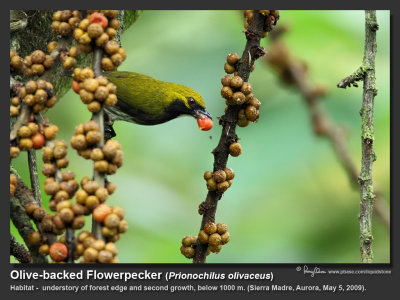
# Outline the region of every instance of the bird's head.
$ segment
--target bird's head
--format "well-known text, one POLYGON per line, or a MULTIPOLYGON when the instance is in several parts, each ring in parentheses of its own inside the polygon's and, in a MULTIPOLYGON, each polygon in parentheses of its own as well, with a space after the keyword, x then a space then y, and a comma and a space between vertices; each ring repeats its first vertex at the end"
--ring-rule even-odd
POLYGON ((190 115, 197 119, 200 129, 204 130, 208 130, 212 128, 212 117, 210 113, 206 110, 204 101, 200 94, 192 89, 188 87, 176 84, 172 84, 174 85, 173 92, 170 99, 170 104, 168 109, 171 109, 184 115, 190 115))

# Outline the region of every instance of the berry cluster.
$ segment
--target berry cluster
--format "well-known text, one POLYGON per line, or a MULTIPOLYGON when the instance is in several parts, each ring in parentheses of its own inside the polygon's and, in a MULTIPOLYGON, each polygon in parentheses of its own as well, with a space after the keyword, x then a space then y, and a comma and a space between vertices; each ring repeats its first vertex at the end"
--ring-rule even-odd
POLYGON ((118 252, 117 248, 113 242, 106 242, 102 239, 98 240, 95 239, 92 234, 87 231, 82 231, 78 236, 74 258, 77 259, 83 255, 82 263, 96 263, 94 262, 103 263, 119 263, 117 256, 118 252))
POLYGON ((35 50, 29 55, 22 59, 15 50, 10 49, 10 64, 11 70, 21 75, 32 76, 38 75, 39 76, 43 74, 45 70, 49 68, 53 65, 54 60, 51 55, 47 55, 41 50, 35 50))
POLYGON ((76 203, 72 205, 72 202, 68 200, 62 200, 56 204, 56 213, 53 218, 53 222, 56 228, 60 230, 64 230, 65 228, 70 227, 74 229, 81 229, 85 225, 85 221, 83 216, 88 211, 81 205, 76 203))
POLYGON ((261 104, 261 102, 251 94, 250 95, 246 104, 238 113, 238 126, 242 127, 246 127, 247 126, 252 122, 257 122, 259 118, 259 111, 261 104))
MULTIPOLYGON (((259 100, 255 98, 252 92, 253 90, 251 84, 248 82, 244 82, 240 76, 236 75, 232 76, 226 75, 220 79, 223 86, 221 92, 222 97, 226 99, 226 105, 241 105, 242 107, 238 114, 238 126, 243 127, 248 126, 250 122, 257 122, 259 118, 259 109, 261 104, 259 100)), ((236 53, 232 53, 227 56, 227 61, 224 67, 225 71, 229 74, 236 73, 236 65, 239 59, 238 54, 236 53)))
MULTIPOLYGON (((35 203, 31 202, 24 206, 25 211, 38 225, 41 231, 44 233, 53 233, 57 235, 61 235, 65 230, 65 226, 63 227, 58 226, 57 219, 58 218, 54 219, 55 216, 52 214, 47 212, 45 208, 39 206, 35 203)), ((33 245, 39 245, 40 243, 44 244, 48 242, 46 234, 41 235, 38 231, 37 233, 31 233, 32 237, 36 237, 28 244, 33 245)))
POLYGON ((223 170, 218 170, 214 172, 214 173, 210 171, 206 171, 203 176, 206 181, 206 186, 209 191, 213 191, 217 190, 221 192, 225 192, 232 184, 233 179, 235 175, 234 170, 230 168, 226 168, 223 170))
POLYGON ((86 176, 81 180, 80 184, 82 189, 78 190, 75 195, 75 199, 77 203, 85 206, 90 212, 101 203, 105 202, 108 197, 110 193, 106 187, 100 187, 97 181, 93 180, 86 176))
POLYGON ((67 36, 72 32, 72 30, 78 27, 82 19, 82 15, 80 11, 76 10, 58 10, 53 13, 53 21, 51 25, 51 28, 56 35, 67 36))
POLYGON ((67 55, 64 58, 63 64, 63 68, 66 70, 72 69, 77 63, 77 59, 81 51, 77 46, 72 46, 68 51, 67 55))
POLYGON ((50 108, 54 106, 57 100, 54 94, 54 90, 53 85, 49 82, 42 80, 38 80, 36 81, 30 80, 22 87, 18 88, 18 95, 11 98, 10 105, 10 116, 13 117, 19 115, 20 111, 21 102, 32 108, 33 113, 38 113, 42 111, 47 108, 50 108))
MULTIPOLYGON (((53 262, 61 263, 83 256, 83 262, 98 262, 103 263, 118 262, 116 256, 117 250, 114 244, 128 228, 128 224, 124 217, 125 213, 121 207, 110 207, 103 203, 116 190, 116 185, 106 179, 96 180, 85 177, 78 183, 73 172, 59 170, 68 166, 67 151, 67 144, 61 140, 53 141, 56 137, 58 130, 57 126, 49 124, 47 119, 40 123, 36 114, 54 105, 56 101, 52 84, 43 80, 31 80, 23 84, 17 82, 10 103, 10 117, 22 116, 28 113, 27 119, 19 122, 10 146, 10 158, 19 156, 20 150, 38 149, 43 147, 43 164, 42 173, 47 177, 44 182, 44 192, 51 197, 48 208, 55 213, 47 213, 46 209, 34 203, 26 204, 25 209, 28 216, 35 221, 38 231, 32 232, 28 238, 29 245, 37 246, 41 255, 50 255, 53 262), (61 235, 66 231, 81 229, 85 224, 84 216, 93 214, 93 219, 100 223, 103 240, 95 240, 93 236, 87 232, 80 232, 74 252, 74 243, 66 240, 66 236, 62 236, 58 241, 54 241, 52 234, 61 235), (71 201, 75 197, 75 203, 71 201)), ((81 52, 88 53, 95 47, 102 47, 105 55, 101 62, 104 70, 113 70, 125 60, 126 54, 116 41, 111 40, 116 36, 120 24, 117 18, 118 10, 87 11, 85 13, 78 11, 64 10, 54 12, 51 28, 56 35, 67 36, 72 34, 79 45, 71 47, 67 52, 60 48, 59 55, 65 70, 76 67, 77 59, 81 52)), ((103 145, 103 139, 99 124, 94 121, 89 121, 76 127, 75 135, 71 140, 71 145, 82 157, 93 160, 95 172, 102 174, 114 174, 124 161, 120 143, 110 140, 103 145)), ((117 103, 116 86, 103 76, 96 77, 92 68, 74 68, 72 87, 79 94, 82 101, 93 114, 101 112, 102 105, 113 106, 117 103)), ((40 75, 53 64, 53 57, 38 49, 23 59, 15 51, 10 50, 10 70, 23 75, 40 75)), ((16 175, 10 174, 10 195, 15 193, 17 180, 16 175)), ((57 42, 52 40, 47 46, 48 51, 55 53, 57 42)))
POLYGON ((121 168, 123 161, 123 154, 120 143, 114 140, 108 140, 102 148, 97 147, 97 145, 101 139, 101 135, 98 124, 93 121, 88 121, 87 123, 78 125, 75 130, 75 136, 72 137, 71 142, 71 146, 78 151, 78 154, 86 159, 90 159, 94 161, 94 169, 100 173, 105 173, 110 175, 115 173, 120 166, 121 168))
POLYGON ((21 102, 20 97, 16 96, 14 97, 12 97, 10 101, 10 117, 15 117, 19 115, 20 113, 21 106, 21 102))
POLYGON ((102 68, 106 71, 111 71, 116 69, 126 58, 126 53, 124 49, 120 47, 118 43, 115 41, 108 41, 104 46, 105 53, 109 55, 103 58, 101 62, 102 66, 102 68))
POLYGON ((123 209, 117 206, 113 207, 103 204, 98 204, 105 201, 109 195, 115 191, 115 184, 107 182, 106 188, 99 187, 96 181, 92 181, 88 177, 84 177, 81 181, 82 190, 78 190, 79 186, 75 180, 75 176, 73 172, 65 171, 61 173, 61 182, 57 182, 54 177, 48 177, 45 181, 45 192, 52 196, 49 206, 51 210, 56 212, 56 214, 47 213, 45 209, 36 205, 35 203, 30 203, 25 206, 25 210, 39 225, 40 231, 45 234, 41 234, 37 231, 31 233, 28 238, 29 244, 33 246, 39 246, 39 253, 50 256, 54 262, 65 262, 68 256, 68 249, 66 245, 66 239, 64 235, 56 242, 49 246, 46 233, 53 233, 57 235, 63 234, 67 228, 71 228, 75 230, 81 229, 85 224, 84 215, 88 215, 93 212, 93 217, 103 225, 102 230, 102 234, 108 243, 101 240, 95 240, 93 236, 86 231, 81 232, 78 237, 73 259, 78 259, 81 255, 84 258, 82 262, 98 262, 102 263, 119 262, 116 258, 117 250, 114 244, 127 229, 128 225, 127 221, 124 219, 125 213, 123 209), (75 194, 76 204, 69 201, 75 194))
POLYGON ((87 17, 81 20, 77 28, 75 28, 73 34, 74 38, 80 45, 81 50, 87 53, 91 51, 93 42, 97 46, 103 48, 108 56, 103 57, 102 61, 101 61, 103 69, 107 71, 114 70, 125 60, 126 56, 125 50, 119 46, 117 42, 112 40, 116 35, 120 25, 119 21, 116 19, 118 12, 117 10, 104 10, 96 11, 92 10, 87 12, 87 17))
POLYGON ((128 227, 128 223, 124 218, 125 214, 124 210, 118 206, 111 207, 105 204, 101 204, 95 208, 93 212, 93 218, 98 222, 102 224, 102 234, 104 238, 108 241, 115 242, 120 239, 121 234, 127 231, 128 227))
POLYGON ((44 190, 47 195, 51 195, 52 197, 49 203, 49 208, 53 211, 57 211, 57 205, 59 202, 73 198, 75 194, 79 187, 78 183, 75 179, 75 174, 69 171, 61 172, 61 180, 57 181, 54 177, 50 177, 46 178, 44 183, 45 185, 44 190))
POLYGON ((106 106, 114 106, 117 102, 116 90, 116 86, 112 83, 108 81, 107 77, 101 76, 95 78, 94 73, 92 69, 88 67, 83 69, 79 68, 75 68, 73 73, 74 81, 72 82, 72 86, 75 92, 79 94, 82 102, 87 105, 88 110, 94 113, 98 113, 101 109, 101 105, 103 104, 106 106))
POLYGON ((36 123, 32 122, 30 122, 26 125, 24 125, 20 127, 17 133, 18 135, 18 148, 20 149, 16 150, 13 146, 10 149, 10 156, 13 157, 17 156, 19 152, 19 150, 26 150, 26 151, 32 148, 37 149, 41 148, 44 145, 45 139, 42 133, 39 132, 39 127, 36 123), (11 153, 11 149, 13 149, 13 153, 11 153))
MULTIPOLYGON (((274 27, 279 19, 279 10, 259 10, 258 12, 264 16, 263 38, 264 36, 265 38, 268 34, 274 27)), ((244 24, 245 29, 247 30, 252 21, 254 17, 254 10, 244 10, 244 15, 245 19, 244 24)))
POLYGON ((216 224, 212 222, 208 222, 201 231, 200 229, 198 236, 185 236, 182 240, 182 245, 180 249, 181 253, 188 259, 194 258, 197 240, 202 244, 208 244, 206 256, 207 254, 208 256, 211 252, 216 254, 221 251, 223 245, 229 242, 230 236, 227 225, 223 223, 216 224))
POLYGON ((78 125, 75 129, 75 135, 71 138, 70 143, 72 147, 77 150, 79 155, 89 160, 92 151, 101 140, 101 133, 99 130, 99 125, 91 120, 83 124, 78 125))
POLYGON ((207 254, 211 252, 215 253, 219 253, 222 248, 222 246, 230 241, 230 236, 227 225, 223 223, 216 224, 212 222, 209 222, 205 224, 204 228, 200 231, 198 235, 198 239, 201 244, 208 244, 207 254))
POLYGON ((187 258, 189 259, 193 258, 195 254, 195 250, 198 237, 196 236, 188 236, 190 235, 186 236, 182 239, 182 245, 180 249, 181 253, 187 258))
POLYGON ((39 249, 39 253, 45 256, 49 254, 53 261, 53 263, 65 263, 65 261, 68 256, 68 249, 65 243, 59 242, 54 242, 49 248, 49 244, 42 244, 39 249))
POLYGON ((50 140, 54 139, 56 134, 58 130, 57 126, 53 125, 46 126, 44 125, 39 126, 34 122, 30 122, 26 125, 22 125, 18 130, 17 135, 17 140, 12 142, 10 149, 10 157, 14 158, 18 156, 21 150, 39 149, 42 148, 46 140, 50 140))
MULTIPOLYGON (((42 255, 45 256, 50 254, 51 259, 52 257, 52 262, 57 263, 65 263, 68 256, 68 249, 65 242, 65 238, 63 242, 61 237, 60 241, 52 243, 50 247, 45 235, 41 235, 38 231, 33 231, 28 237, 28 244, 32 246, 39 246, 38 252, 42 255)), ((43 220, 51 220, 49 217, 53 215, 46 215, 43 220)))
POLYGON ((53 143, 48 145, 43 148, 42 159, 44 163, 42 169, 42 173, 47 177, 54 177, 58 169, 66 168, 69 163, 68 159, 66 158, 67 152, 67 144, 62 140, 58 140, 53 143))

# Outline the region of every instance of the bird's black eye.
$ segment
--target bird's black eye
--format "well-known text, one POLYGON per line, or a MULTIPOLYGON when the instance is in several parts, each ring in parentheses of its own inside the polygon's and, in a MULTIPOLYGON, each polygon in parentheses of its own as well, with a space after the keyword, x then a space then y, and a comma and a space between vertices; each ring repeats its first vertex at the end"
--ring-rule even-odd
POLYGON ((196 101, 191 97, 188 97, 187 100, 189 105, 191 106, 195 105, 196 101))

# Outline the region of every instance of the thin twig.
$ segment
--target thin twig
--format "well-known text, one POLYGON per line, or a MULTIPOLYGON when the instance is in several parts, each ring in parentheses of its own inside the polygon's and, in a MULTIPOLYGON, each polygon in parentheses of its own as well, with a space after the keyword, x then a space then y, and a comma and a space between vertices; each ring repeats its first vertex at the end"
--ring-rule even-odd
POLYGON ((14 236, 13 237, 10 233, 10 254, 14 256, 20 263, 32 263, 32 258, 29 252, 24 246, 17 242, 17 241, 14 236))
MULTIPOLYGON (((94 51, 93 60, 93 69, 96 77, 101 76, 102 74, 101 61, 103 54, 103 50, 97 46, 94 51)), ((101 135, 101 140, 97 146, 102 148, 104 144, 104 114, 103 108, 97 113, 93 113, 92 120, 96 122, 99 126, 99 128, 101 135)), ((101 223, 97 222, 92 216, 92 233, 96 239, 104 239, 101 232, 101 227, 102 229, 101 223)), ((105 176, 94 169, 94 180, 97 181, 100 186, 105 187, 105 176)))
POLYGON ((340 81, 337 85, 337 87, 342 88, 350 87, 352 85, 356 87, 358 87, 359 86, 355 83, 358 81, 359 81, 363 80, 365 72, 365 69, 362 67, 364 66, 360 66, 354 73, 340 81))
POLYGON ((373 150, 374 134, 373 113, 374 115, 374 98, 377 94, 375 82, 375 60, 377 44, 376 41, 376 31, 378 27, 376 19, 376 11, 368 9, 365 13, 365 43, 363 65, 365 70, 363 92, 363 99, 361 111, 362 125, 362 153, 361 172, 359 178, 361 195, 360 208, 360 242, 361 258, 363 263, 371 263, 373 259, 372 243, 373 239, 372 230, 372 215, 374 199, 372 165, 376 158, 375 154, 373 150))
POLYGON ((29 149, 28 152, 28 162, 30 175, 31 187, 34 197, 39 206, 42 206, 42 201, 40 185, 38 174, 37 164, 36 155, 36 150, 34 149, 29 149))
MULTIPOLYGON (((238 62, 236 68, 238 74, 244 81, 248 81, 252 66, 255 60, 259 57, 259 53, 264 53, 263 49, 260 46, 260 41, 263 35, 263 30, 265 19, 258 11, 254 11, 254 17, 247 31, 245 32, 247 41, 241 58, 238 62)), ((229 155, 229 146, 232 142, 236 142, 238 138, 235 132, 236 126, 238 119, 238 112, 242 107, 239 105, 229 105, 225 114, 220 119, 220 123, 222 126, 222 133, 217 147, 212 152, 214 156, 214 164, 213 171, 226 169, 226 167, 229 155)), ((199 213, 203 214, 203 216, 200 228, 201 230, 207 222, 215 222, 215 216, 218 202, 221 198, 223 193, 219 191, 209 191, 204 202, 200 204, 199 213)), ((202 244, 198 241, 196 245, 195 256, 192 263, 205 263, 206 259, 207 244, 202 244)))
MULTIPOLYGON (((361 259, 363 263, 371 263, 373 259, 372 243, 373 239, 372 230, 372 213, 374 206, 374 201, 376 197, 374 194, 372 174, 372 164, 377 159, 373 150, 374 134, 373 116, 374 108, 374 98, 377 94, 375 82, 375 59, 377 46, 376 39, 376 32, 378 29, 378 24, 376 18, 376 11, 372 10, 365 10, 365 34, 364 55, 362 65, 355 73, 362 72, 362 79, 364 83, 363 90, 363 97, 362 106, 360 111, 362 122, 361 131, 362 143, 362 152, 361 171, 358 179, 360 186, 360 193, 361 197, 360 204, 360 214, 359 218, 360 226, 360 243, 361 259)), ((351 82, 350 76, 339 82, 338 86, 351 82)))
POLYGON ((66 232, 66 242, 68 249, 68 263, 74 263, 74 255, 76 246, 76 242, 74 230, 70 227, 67 227, 66 232))

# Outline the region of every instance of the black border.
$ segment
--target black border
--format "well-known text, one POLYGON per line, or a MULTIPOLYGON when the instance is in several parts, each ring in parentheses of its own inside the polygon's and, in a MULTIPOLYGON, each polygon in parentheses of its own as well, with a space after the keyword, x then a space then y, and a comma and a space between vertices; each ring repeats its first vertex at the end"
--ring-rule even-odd
MULTIPOLYGON (((360 3, 345 1, 337 1, 333 4, 319 1, 312 3, 292 1, 283 3, 276 3, 277 8, 290 9, 391 9, 391 49, 390 53, 391 65, 391 91, 390 136, 391 140, 390 151, 391 166, 390 170, 391 180, 390 184, 391 224, 391 246, 390 250, 391 262, 387 264, 374 264, 370 265, 354 264, 310 264, 310 268, 315 265, 323 269, 329 268, 348 269, 392 269, 392 275, 381 276, 377 275, 360 275, 356 276, 348 275, 339 277, 331 276, 328 281, 332 283, 344 281, 368 282, 374 289, 364 294, 345 294, 353 298, 360 296, 367 298, 381 296, 392 298, 388 295, 396 294, 396 286, 398 279, 399 264, 397 256, 399 239, 395 238, 394 232, 398 222, 394 216, 399 214, 396 199, 398 161, 395 154, 398 148, 398 138, 394 135, 400 121, 394 117, 398 114, 398 103, 395 97, 398 93, 398 60, 396 56, 399 48, 398 25, 398 9, 393 7, 394 3, 390 1, 368 2, 364 1, 360 3)), ((277 273, 275 284, 292 284, 298 280, 296 272, 292 271, 296 268, 297 264, 209 264, 203 265, 181 264, 125 264, 100 266, 88 265, 39 265, 25 266, 9 263, 9 252, 8 247, 2 247, 3 266, 1 274, 2 278, 2 291, 7 292, 7 296, 28 298, 29 294, 19 293, 9 293, 9 286, 12 281, 9 276, 11 269, 23 269, 31 271, 45 269, 50 271, 68 269, 66 270, 95 269, 105 271, 137 271, 147 269, 165 272, 169 270, 181 270, 185 272, 213 271, 217 272, 246 271, 258 272, 273 270, 277 273)), ((230 2, 226 4, 222 2, 214 2, 210 5, 203 2, 194 2, 176 3, 171 1, 159 3, 136 3, 123 2, 118 5, 114 0, 113 5, 120 9, 137 7, 141 9, 228 9, 259 8, 261 1, 247 1, 243 4, 230 2)), ((2 9, 2 28, 8 29, 8 10, 17 8, 48 9, 61 6, 76 7, 82 7, 82 2, 72 1, 65 3, 44 2, 38 3, 24 0, 13 3, 4 3, 9 7, 2 9)), ((9 217, 9 209, 2 209, 3 231, 3 239, 8 241, 9 217)), ((72 296, 81 298, 82 294, 40 293, 36 292, 35 297, 41 295, 42 299, 50 296, 63 298, 72 296)), ((98 298, 118 297, 118 294, 95 293, 89 294, 83 293, 83 297, 92 296, 98 298)), ((4 173, 6 169, 4 165, 2 175, 2 190, 7 191, 8 174, 4 173)), ((2 135, 8 133, 9 119, 1 118, 0 122, 4 122, 1 132, 2 135)), ((271 294, 253 293, 240 295, 253 298, 252 296, 267 297, 271 294)), ((1 148, 3 158, 8 158, 8 145, 4 144, 1 148)), ((315 297, 319 298, 323 295, 304 293, 295 295, 298 296, 315 297)), ((141 299, 156 295, 167 298, 167 294, 156 294, 139 295, 141 299)), ((101 3, 92 3, 97 7, 108 8, 109 4, 105 1, 101 3)), ((273 295, 287 298, 287 294, 282 293, 273 295)), ((224 296, 235 297, 241 294, 224 294, 224 296)), ((139 294, 120 294, 125 296, 134 297, 139 294)), ((3 59, 3 71, 7 68, 5 59, 3 59)), ((7 111, 6 101, 3 101, 3 110, 7 111)), ((193 297, 193 294, 178 294, 187 297, 193 297)), ((195 296, 205 296, 210 293, 203 293, 195 296)), ((305 277, 302 282, 310 282, 305 277)), ((168 297, 178 296, 170 293, 168 297)), ((86 1, 83 6, 90 6, 86 1)), ((6 51, 6 47, 2 47, 2 51, 6 51)), ((7 82, 4 77, 2 83, 7 82)), ((318 281, 321 277, 314 277, 318 281)), ((218 296, 215 292, 212 296, 218 296)), ((4 86, 4 94, 6 90, 4 86)))

